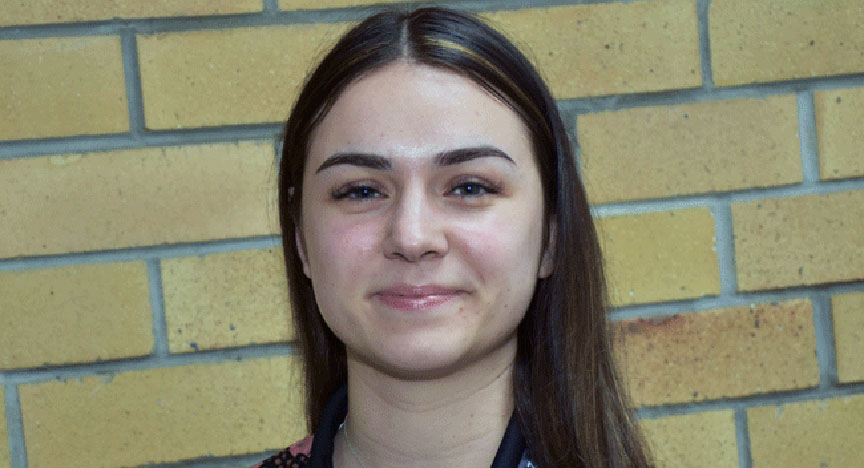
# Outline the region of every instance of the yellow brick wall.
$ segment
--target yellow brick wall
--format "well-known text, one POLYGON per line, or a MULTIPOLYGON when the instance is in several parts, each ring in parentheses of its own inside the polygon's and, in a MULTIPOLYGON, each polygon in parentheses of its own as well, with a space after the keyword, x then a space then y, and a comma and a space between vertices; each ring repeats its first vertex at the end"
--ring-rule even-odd
MULTIPOLYGON (((47 467, 70 458, 82 466, 111 467, 182 463, 198 466, 246 466, 303 435, 302 392, 275 218, 275 159, 279 128, 309 67, 349 25, 390 0, 70 1, 0 1, 0 467, 47 467)), ((864 8, 863 0, 725 0, 545 1, 492 0, 467 4, 519 44, 547 79, 577 146, 577 161, 597 217, 608 274, 616 357, 659 467, 860 467, 864 462, 864 148, 864 8)))

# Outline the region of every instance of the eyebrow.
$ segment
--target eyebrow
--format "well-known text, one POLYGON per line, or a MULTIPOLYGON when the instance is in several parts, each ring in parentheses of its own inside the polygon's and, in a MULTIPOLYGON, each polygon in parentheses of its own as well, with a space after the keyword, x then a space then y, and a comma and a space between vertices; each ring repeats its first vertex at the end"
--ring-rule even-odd
MULTIPOLYGON (((485 157, 495 157, 504 159, 515 166, 515 161, 503 151, 497 148, 489 146, 478 146, 448 150, 436 154, 433 159, 433 164, 439 167, 450 166, 485 157)), ((391 160, 379 154, 352 152, 341 152, 333 154, 322 163, 316 171, 316 174, 330 167, 341 165, 350 165, 380 170, 392 170, 391 160)))

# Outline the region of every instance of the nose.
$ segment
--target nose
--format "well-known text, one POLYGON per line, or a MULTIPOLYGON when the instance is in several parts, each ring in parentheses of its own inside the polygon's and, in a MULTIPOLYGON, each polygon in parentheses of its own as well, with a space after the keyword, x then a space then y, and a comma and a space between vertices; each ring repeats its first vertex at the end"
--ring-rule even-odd
POLYGON ((429 199, 423 192, 422 187, 415 187, 402 193, 395 206, 391 207, 390 217, 388 221, 388 230, 384 244, 384 254, 387 259, 401 259, 412 263, 417 262, 425 258, 440 258, 446 255, 448 247, 447 239, 442 225, 444 220, 441 215, 436 213, 429 199))

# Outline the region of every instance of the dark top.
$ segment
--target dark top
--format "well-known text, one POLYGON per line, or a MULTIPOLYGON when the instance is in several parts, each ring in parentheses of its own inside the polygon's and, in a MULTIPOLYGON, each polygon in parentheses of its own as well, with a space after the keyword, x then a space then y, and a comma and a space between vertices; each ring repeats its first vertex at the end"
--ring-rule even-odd
MULTIPOLYGON (((347 414, 347 386, 343 385, 331 398, 327 404, 317 427, 317 433, 300 441, 253 467, 254 468, 333 468, 332 461, 334 446, 334 439, 340 426, 347 414)), ((530 468, 534 465, 525 457, 525 442, 514 414, 510 419, 492 464, 490 468, 530 468)))

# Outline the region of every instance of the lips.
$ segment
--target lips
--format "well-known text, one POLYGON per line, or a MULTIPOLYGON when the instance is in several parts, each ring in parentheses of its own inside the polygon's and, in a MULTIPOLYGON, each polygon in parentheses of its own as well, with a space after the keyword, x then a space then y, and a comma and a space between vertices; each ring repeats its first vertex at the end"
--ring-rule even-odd
POLYGON ((434 308, 443 304, 467 292, 458 288, 436 285, 413 286, 401 284, 389 287, 374 294, 373 298, 378 300, 385 305, 395 309, 407 311, 416 311, 434 308))

